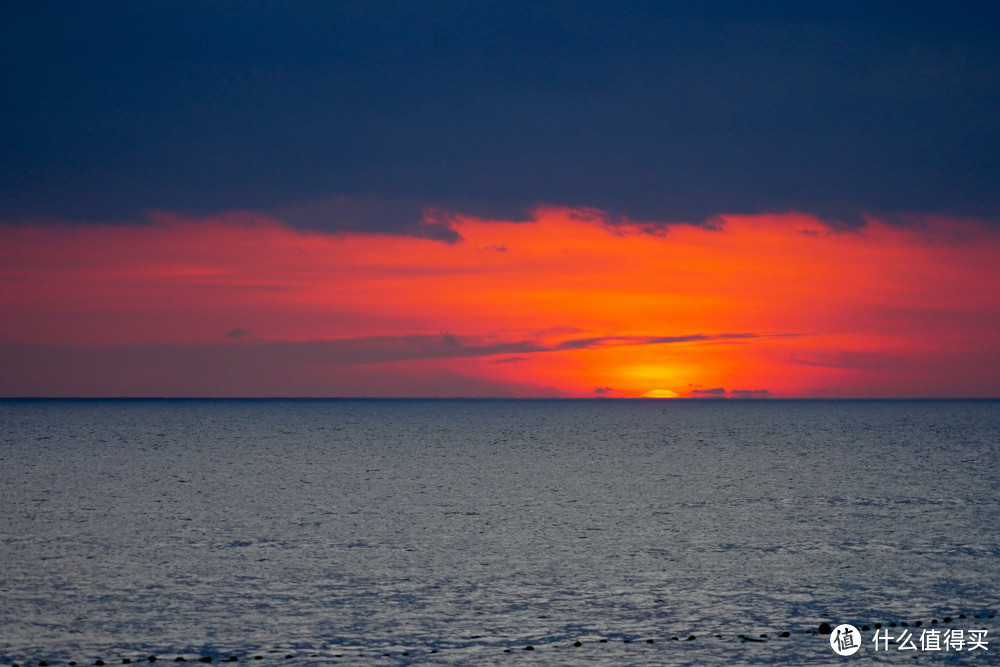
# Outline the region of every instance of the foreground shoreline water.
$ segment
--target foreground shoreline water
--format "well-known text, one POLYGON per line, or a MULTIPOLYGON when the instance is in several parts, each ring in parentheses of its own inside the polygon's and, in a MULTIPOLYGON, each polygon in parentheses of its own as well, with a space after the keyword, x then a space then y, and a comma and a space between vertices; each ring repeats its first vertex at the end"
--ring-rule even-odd
MULTIPOLYGON (((300 647, 289 652, 288 648, 273 647, 244 652, 239 655, 232 653, 179 651, 167 652, 159 655, 141 651, 130 651, 108 659, 98 658, 87 660, 40 658, 9 662, 10 667, 48 667, 63 664, 68 666, 126 664, 146 662, 251 662, 255 664, 336 664, 392 660, 409 664, 432 664, 438 655, 467 650, 444 645, 407 647, 388 645, 379 647, 341 644, 323 648, 322 653, 300 647)), ((519 651, 561 653, 573 650, 610 648, 603 657, 608 660, 615 659, 615 650, 607 644, 636 645, 627 657, 634 660, 662 658, 662 654, 648 655, 652 645, 662 642, 674 647, 691 649, 696 646, 687 642, 727 644, 778 644, 772 648, 778 660, 782 641, 809 641, 824 648, 830 633, 830 626, 825 622, 817 628, 728 635, 719 634, 699 637, 695 635, 651 638, 634 635, 621 635, 597 638, 591 637, 553 642, 552 637, 536 643, 524 642, 504 648, 494 646, 494 653, 510 654, 519 651)), ((874 622, 870 625, 855 622, 863 634, 883 628, 898 628, 900 633, 923 632, 920 627, 937 632, 948 632, 947 627, 974 627, 996 637, 996 611, 967 614, 963 613, 925 620, 874 622)), ((930 655, 956 652, 955 648, 945 649, 938 647, 934 651, 900 648, 901 642, 889 640, 881 657, 908 650, 922 650, 930 655)), ((989 639, 976 649, 985 654, 990 650, 989 639)))

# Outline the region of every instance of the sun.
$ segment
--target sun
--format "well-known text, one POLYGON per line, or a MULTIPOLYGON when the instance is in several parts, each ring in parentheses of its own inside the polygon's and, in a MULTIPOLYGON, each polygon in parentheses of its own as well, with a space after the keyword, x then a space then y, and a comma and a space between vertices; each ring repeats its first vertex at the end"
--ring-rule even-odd
POLYGON ((641 397, 648 398, 667 399, 680 398, 679 394, 673 391, 666 389, 656 389, 645 392, 641 397))

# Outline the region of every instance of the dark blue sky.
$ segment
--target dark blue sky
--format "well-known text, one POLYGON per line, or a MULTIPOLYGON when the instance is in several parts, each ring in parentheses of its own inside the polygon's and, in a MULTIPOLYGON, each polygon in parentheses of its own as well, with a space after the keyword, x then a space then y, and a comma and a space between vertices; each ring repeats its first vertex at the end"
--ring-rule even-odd
POLYGON ((698 222, 719 214, 799 210, 852 226, 862 214, 939 213, 1000 218, 1000 8, 985 2, 307 2, 72 2, 6 3, 0 11, 0 220, 142 221, 151 209, 198 215, 236 208, 269 211, 300 227, 411 230, 423 206, 517 218, 538 203, 593 207, 638 220, 698 222))

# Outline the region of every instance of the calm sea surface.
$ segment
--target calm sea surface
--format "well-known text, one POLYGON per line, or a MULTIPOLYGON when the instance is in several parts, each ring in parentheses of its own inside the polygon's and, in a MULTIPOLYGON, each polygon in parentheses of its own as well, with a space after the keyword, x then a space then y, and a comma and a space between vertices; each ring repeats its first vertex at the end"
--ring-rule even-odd
POLYGON ((235 657, 255 664, 524 665, 839 664, 850 660, 984 665, 1000 663, 1000 558, 1000 401, 451 401, 342 400, 338 401, 0 401, 0 664, 118 664, 156 654, 162 660, 235 657), (839 658, 816 628, 823 621, 861 625, 907 621, 909 630, 987 629, 988 651, 875 651, 869 630, 854 658, 839 658))

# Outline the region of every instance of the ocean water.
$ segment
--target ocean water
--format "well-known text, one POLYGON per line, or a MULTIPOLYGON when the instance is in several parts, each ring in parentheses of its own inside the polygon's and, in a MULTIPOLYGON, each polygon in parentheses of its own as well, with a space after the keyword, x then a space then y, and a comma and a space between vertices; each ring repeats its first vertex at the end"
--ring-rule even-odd
POLYGON ((568 665, 839 664, 846 661, 999 665, 1000 645, 1000 401, 535 401, 473 400, 167 401, 1 401, 0 411, 0 665, 55 664, 210 658, 262 664, 568 665), (872 645, 875 622, 897 634, 937 629, 986 630, 987 650, 908 651, 872 645), (816 627, 822 622, 869 625, 853 658, 838 657, 816 627))

